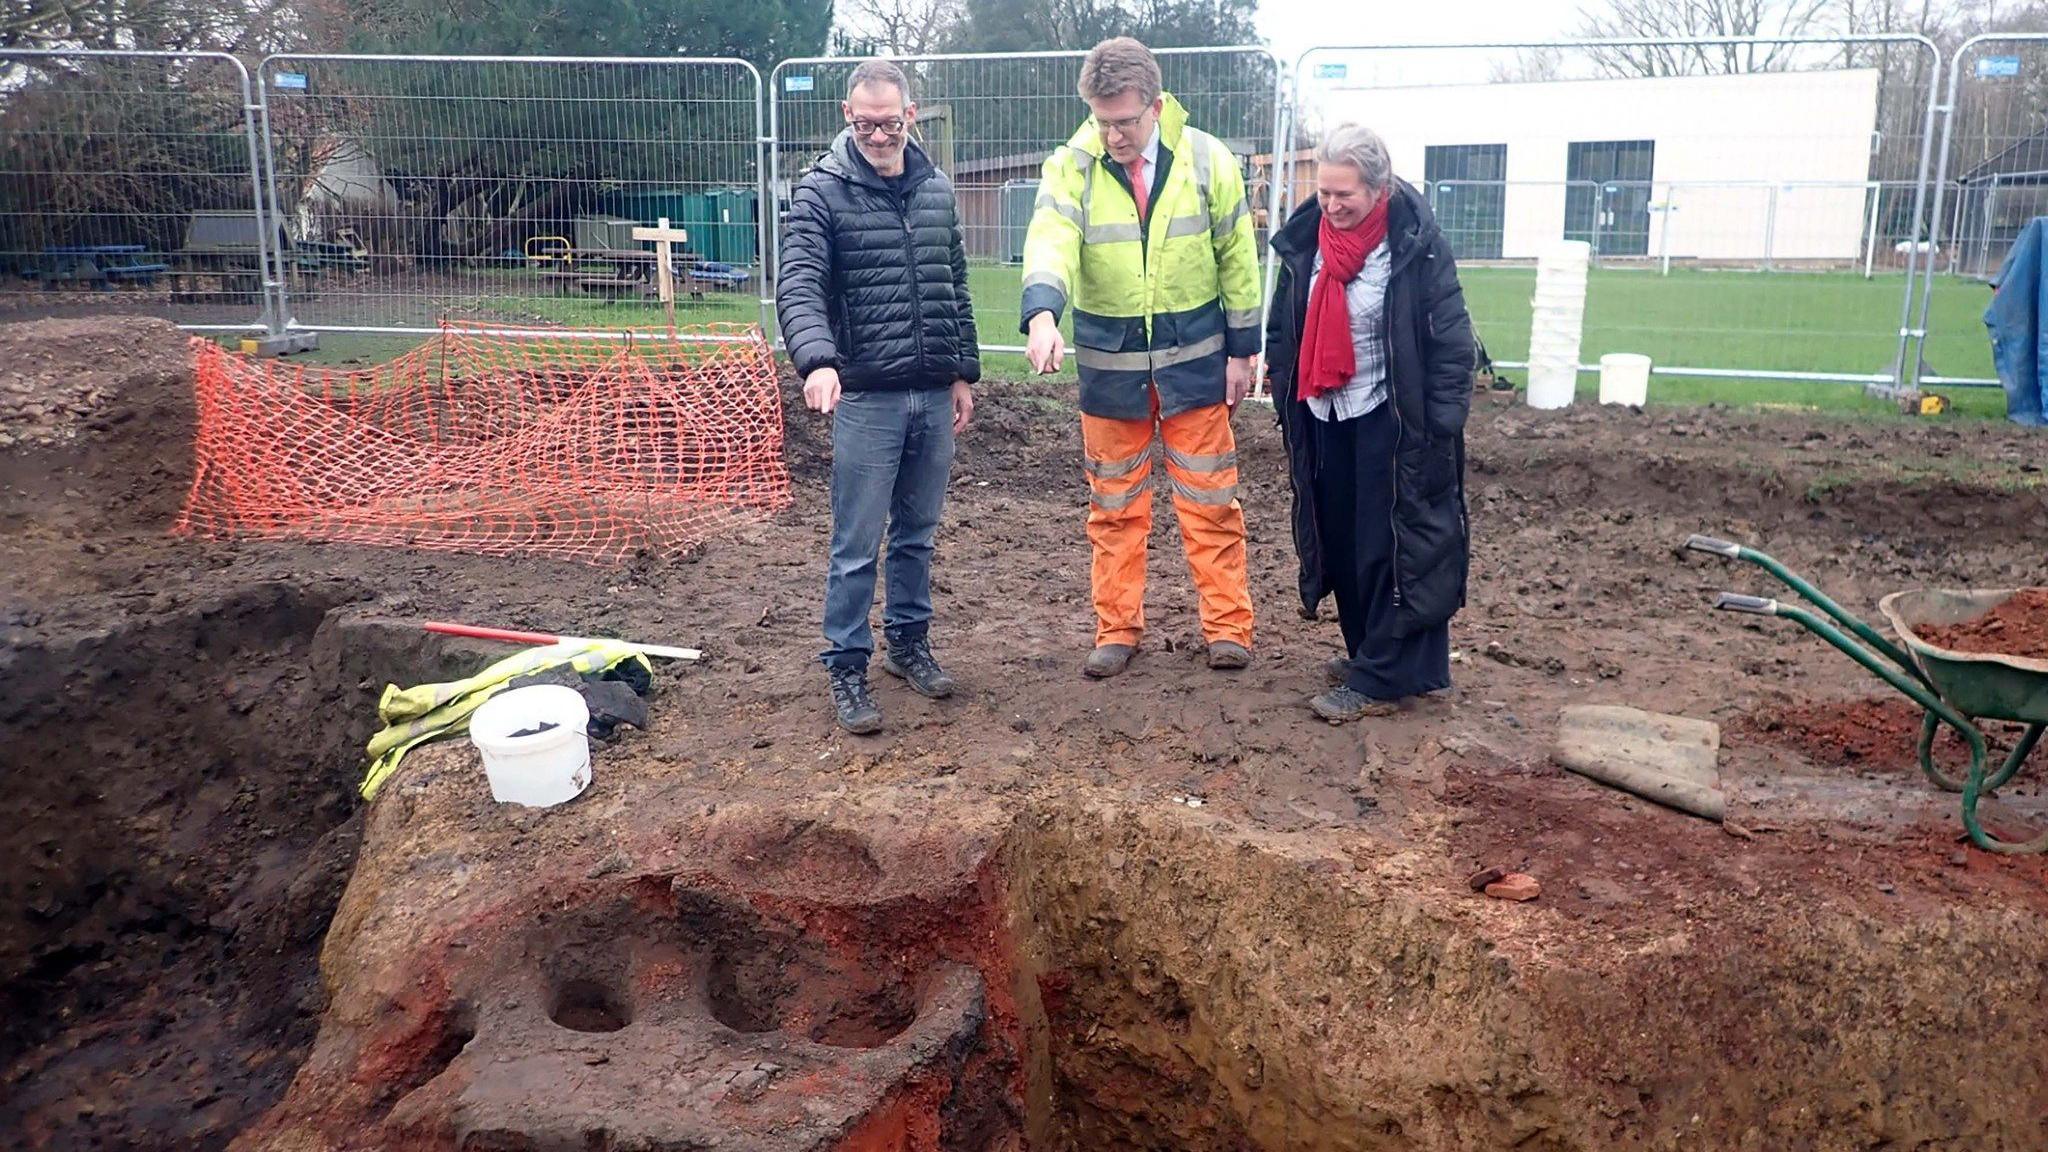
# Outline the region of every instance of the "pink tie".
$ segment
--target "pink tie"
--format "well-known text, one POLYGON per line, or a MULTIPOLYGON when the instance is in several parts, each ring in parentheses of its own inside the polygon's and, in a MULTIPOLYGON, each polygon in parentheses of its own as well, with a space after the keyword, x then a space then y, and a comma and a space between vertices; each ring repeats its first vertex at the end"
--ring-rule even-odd
POLYGON ((1144 177, 1145 162, 1142 156, 1126 165, 1130 177, 1133 193, 1140 222, 1144 222, 1148 210, 1149 186, 1144 177))

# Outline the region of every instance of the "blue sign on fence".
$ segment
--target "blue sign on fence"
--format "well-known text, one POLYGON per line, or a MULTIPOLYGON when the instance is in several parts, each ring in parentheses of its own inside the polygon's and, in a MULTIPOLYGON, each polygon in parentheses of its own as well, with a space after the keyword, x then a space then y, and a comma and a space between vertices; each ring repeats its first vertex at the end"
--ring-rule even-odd
POLYGON ((280 90, 289 90, 304 91, 308 89, 308 78, 306 74, 293 72, 277 72, 273 74, 273 86, 280 90))
POLYGON ((1315 73, 1316 78, 1326 80, 1330 79, 1341 80, 1347 78, 1348 72, 1348 66, 1343 63, 1327 63, 1317 65, 1315 73))
POLYGON ((808 92, 814 90, 815 78, 809 75, 790 75, 785 78, 785 92, 808 92))
POLYGON ((2020 58, 2016 56, 1981 57, 1976 63, 1976 75, 1980 78, 2005 77, 2017 77, 2020 72, 2020 58))

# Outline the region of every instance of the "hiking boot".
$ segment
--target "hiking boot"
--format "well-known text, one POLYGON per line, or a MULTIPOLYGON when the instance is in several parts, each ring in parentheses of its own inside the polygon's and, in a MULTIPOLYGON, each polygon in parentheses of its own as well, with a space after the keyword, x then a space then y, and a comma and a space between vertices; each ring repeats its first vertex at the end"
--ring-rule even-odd
POLYGON ((885 672, 903 679, 920 695, 934 699, 942 699, 951 696, 957 687, 955 680, 940 666, 931 653, 928 639, 922 637, 889 645, 883 656, 882 667, 885 672))
POLYGON ((1324 666, 1325 677, 1328 684, 1333 687, 1346 685, 1352 664, 1347 657, 1335 657, 1327 661, 1324 666))
POLYGON ((830 674, 830 688, 837 720, 841 727, 853 734, 865 735, 880 731, 883 725, 882 715, 871 699, 865 669, 831 669, 830 674))
POLYGON ((1312 698, 1309 705, 1316 715, 1334 724, 1347 723, 1370 717, 1392 716, 1400 710, 1397 702, 1372 699, 1346 686, 1340 685, 1312 698))
POLYGON ((1083 673, 1090 678, 1103 679, 1115 676, 1126 670, 1135 652, 1135 646, 1127 644, 1098 644, 1084 661, 1083 673))
POLYGON ((1216 641, 1207 646, 1207 663, 1209 668, 1217 670, 1233 670, 1247 668, 1251 661, 1251 654, 1245 646, 1232 641, 1216 641))

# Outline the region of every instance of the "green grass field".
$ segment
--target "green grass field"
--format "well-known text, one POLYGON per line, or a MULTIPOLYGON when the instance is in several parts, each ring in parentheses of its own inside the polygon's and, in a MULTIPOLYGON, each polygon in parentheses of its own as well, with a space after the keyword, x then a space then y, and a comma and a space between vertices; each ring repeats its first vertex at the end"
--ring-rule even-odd
MULTIPOLYGON (((1588 364, 1609 352, 1647 353, 1658 364, 1695 368, 1866 373, 1886 371, 1896 354, 1903 276, 1894 274, 1865 279, 1858 274, 1676 269, 1667 277, 1656 271, 1608 268, 1591 272, 1581 357, 1588 364)), ((1653 403, 1815 407, 1826 410, 1883 412, 1884 406, 1863 397, 1861 386, 1744 379, 1654 377, 1650 388, 1653 403)), ((1942 375, 1988 377, 1993 374, 1982 314, 1991 293, 1979 282, 1937 278, 1931 313, 1930 363, 1942 375)), ((1476 267, 1462 270, 1467 299, 1482 338, 1495 359, 1517 361, 1526 357, 1535 272, 1529 268, 1476 267)), ((567 326, 616 327, 661 325, 659 304, 536 295, 508 307, 508 318, 567 326)), ((978 265, 970 270, 977 317, 983 343, 1021 343, 1016 324, 1022 272, 1016 266, 978 265)), ((751 294, 717 294, 678 306, 678 322, 687 325, 755 321, 758 309, 751 294)), ((328 334, 317 359, 328 362, 367 362, 393 355, 414 343, 412 339, 328 334)), ((2001 416, 2004 397, 1996 389, 1949 389, 1960 414, 2001 416)), ((992 377, 1018 377, 1028 372, 1021 357, 997 354, 984 366, 992 377)), ((1596 384, 1589 373, 1581 387, 1590 391, 1596 384)))
MULTIPOLYGON (((1675 269, 1667 278, 1652 270, 1596 269, 1589 282, 1581 361, 1591 363, 1607 352, 1638 352, 1673 366, 1868 373, 1886 370, 1895 356, 1904 282, 1902 274, 1865 279, 1855 274, 1675 269)), ((1928 355, 1944 375, 1991 376, 1992 370, 1982 314, 1991 294, 1980 282, 1939 278, 1929 322, 1935 334, 1928 355)), ((1534 269, 1488 267, 1463 270, 1468 302, 1490 351, 1500 359, 1521 359, 1526 355, 1534 269)))

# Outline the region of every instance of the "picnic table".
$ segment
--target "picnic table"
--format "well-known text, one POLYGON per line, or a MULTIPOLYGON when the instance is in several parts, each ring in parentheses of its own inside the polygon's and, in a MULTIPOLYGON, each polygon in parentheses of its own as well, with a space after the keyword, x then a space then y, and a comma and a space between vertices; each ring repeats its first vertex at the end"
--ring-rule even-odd
POLYGON ((26 278, 39 282, 47 290, 53 290, 63 283, 90 283, 103 290, 111 290, 122 284, 151 285, 158 276, 169 270, 169 264, 149 260, 147 246, 134 244, 52 246, 41 249, 24 273, 26 278))
MULTIPOLYGON (((575 291, 613 299, 649 295, 654 291, 657 254, 648 249, 586 248, 560 247, 537 253, 530 244, 526 256, 539 269, 533 274, 551 287, 556 295, 575 291)), ((731 265, 707 261, 700 253, 677 251, 672 257, 683 290, 695 299, 702 299, 706 286, 730 290, 750 281, 750 274, 731 265)))

